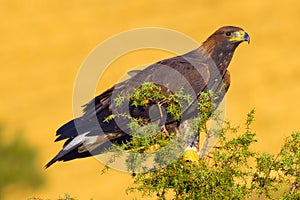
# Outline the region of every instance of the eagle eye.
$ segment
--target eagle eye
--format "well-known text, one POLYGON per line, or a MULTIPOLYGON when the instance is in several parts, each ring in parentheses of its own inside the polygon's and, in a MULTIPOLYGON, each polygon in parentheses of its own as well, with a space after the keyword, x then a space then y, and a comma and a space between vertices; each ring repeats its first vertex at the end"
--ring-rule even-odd
POLYGON ((232 33, 230 32, 226 32, 225 35, 227 36, 231 36, 232 33))

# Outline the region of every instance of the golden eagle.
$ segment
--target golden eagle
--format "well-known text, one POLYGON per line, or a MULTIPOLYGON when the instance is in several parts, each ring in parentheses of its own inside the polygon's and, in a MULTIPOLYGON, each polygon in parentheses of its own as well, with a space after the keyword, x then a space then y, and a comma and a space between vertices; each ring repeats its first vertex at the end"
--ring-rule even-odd
POLYGON ((144 82, 151 82, 158 86, 165 93, 171 93, 181 88, 191 96, 194 103, 184 105, 181 111, 182 115, 180 121, 183 121, 194 117, 197 109, 197 103, 195 103, 201 93, 210 90, 219 92, 213 101, 217 104, 221 102, 229 87, 230 83, 230 75, 227 69, 237 46, 244 41, 250 42, 249 36, 242 28, 231 26, 223 26, 215 32, 198 48, 185 54, 160 61, 149 66, 143 70, 137 70, 130 72, 131 78, 115 85, 90 101, 84 108, 84 114, 80 117, 72 120, 58 129, 56 135, 58 136, 55 141, 59 141, 67 139, 62 149, 45 167, 47 168, 57 161, 66 161, 98 154, 111 145, 111 142, 122 143, 130 140, 131 136, 128 127, 129 120, 121 117, 116 117, 106 122, 107 117, 117 112, 127 112, 130 116, 158 121, 159 125, 165 127, 168 131, 180 126, 179 120, 165 113, 158 112, 158 109, 153 109, 154 102, 150 101, 141 106, 135 106, 127 102, 126 106, 119 107, 115 105, 114 98, 121 94, 126 95, 130 94, 144 82))

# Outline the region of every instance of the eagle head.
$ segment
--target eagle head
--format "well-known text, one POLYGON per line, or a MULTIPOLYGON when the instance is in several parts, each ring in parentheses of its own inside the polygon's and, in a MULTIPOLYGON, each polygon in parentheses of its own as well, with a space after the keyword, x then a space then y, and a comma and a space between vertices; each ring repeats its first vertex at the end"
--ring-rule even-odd
POLYGON ((220 49, 221 48, 224 50, 235 50, 236 47, 241 43, 245 41, 249 42, 250 44, 250 37, 248 33, 241 28, 240 27, 230 26, 224 26, 215 31, 203 44, 203 46, 209 53, 212 48, 216 49, 220 49))
POLYGON ((232 26, 223 26, 216 31, 210 36, 207 39, 203 44, 201 48, 202 50, 203 48, 215 62, 217 66, 223 63, 223 67, 227 67, 232 57, 234 52, 238 45, 245 41, 249 43, 250 43, 250 37, 248 33, 241 28, 240 27, 232 26))

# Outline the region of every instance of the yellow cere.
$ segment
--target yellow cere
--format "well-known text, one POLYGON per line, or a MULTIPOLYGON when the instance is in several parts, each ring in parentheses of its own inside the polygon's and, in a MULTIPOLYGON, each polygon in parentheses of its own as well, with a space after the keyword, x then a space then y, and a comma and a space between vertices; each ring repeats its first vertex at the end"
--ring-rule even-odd
POLYGON ((245 32, 241 30, 237 32, 235 32, 233 33, 233 37, 229 39, 231 40, 229 41, 238 41, 242 40, 245 33, 245 32))

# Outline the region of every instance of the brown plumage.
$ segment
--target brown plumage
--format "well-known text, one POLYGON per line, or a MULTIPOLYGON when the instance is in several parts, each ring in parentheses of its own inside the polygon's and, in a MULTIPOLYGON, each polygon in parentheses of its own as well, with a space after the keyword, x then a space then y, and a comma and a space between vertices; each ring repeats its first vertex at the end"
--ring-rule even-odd
POLYGON ((121 143, 130 140, 130 131, 127 126, 130 121, 121 117, 117 117, 108 123, 104 122, 105 118, 113 113, 122 113, 126 112, 134 117, 151 118, 151 121, 157 121, 159 125, 163 125, 170 131, 177 127, 179 124, 178 120, 174 120, 171 116, 154 113, 150 110, 152 104, 147 104, 137 107, 131 106, 129 101, 124 103, 127 106, 115 107, 113 99, 118 95, 130 94, 144 82, 152 82, 160 86, 165 93, 177 92, 179 88, 184 87, 184 92, 191 95, 193 103, 188 105, 183 105, 181 121, 194 117, 197 109, 197 98, 202 92, 210 90, 219 94, 215 99, 215 103, 220 103, 228 89, 230 84, 230 75, 227 69, 236 48, 241 42, 246 41, 250 42, 249 35, 239 27, 230 26, 226 26, 219 29, 214 33, 198 48, 186 54, 163 60, 149 66, 143 70, 130 72, 131 78, 123 82, 117 84, 96 97, 85 106, 83 116, 70 121, 57 130, 57 137, 56 141, 67 139, 62 150, 45 166, 47 168, 57 161, 66 161, 78 158, 86 157, 100 153, 114 142, 121 143))

